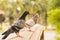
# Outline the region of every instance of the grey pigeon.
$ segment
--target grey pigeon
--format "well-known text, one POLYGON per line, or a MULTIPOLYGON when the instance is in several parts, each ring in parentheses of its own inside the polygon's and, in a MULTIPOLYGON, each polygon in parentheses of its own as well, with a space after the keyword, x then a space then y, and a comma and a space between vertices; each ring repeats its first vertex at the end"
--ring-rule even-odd
POLYGON ((18 19, 18 21, 11 26, 8 30, 1 34, 4 35, 2 39, 6 39, 9 35, 10 34, 15 32, 17 35, 18 36, 22 37, 19 35, 19 30, 25 27, 25 18, 28 13, 29 15, 29 12, 27 11, 25 11, 22 16, 18 19))

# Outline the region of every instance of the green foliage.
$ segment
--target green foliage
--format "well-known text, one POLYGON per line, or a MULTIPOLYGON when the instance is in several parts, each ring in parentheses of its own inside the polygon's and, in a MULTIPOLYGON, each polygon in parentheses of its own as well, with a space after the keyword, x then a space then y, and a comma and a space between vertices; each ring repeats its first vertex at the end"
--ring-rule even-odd
POLYGON ((0 25, 0 30, 2 30, 2 27, 0 25))
POLYGON ((60 37, 56 37, 56 40, 60 40, 60 37))
POLYGON ((57 22, 58 23, 60 23, 60 9, 56 8, 56 9, 49 11, 48 10, 48 14, 49 18, 48 18, 50 22, 54 22, 53 23, 53 24, 57 22), (50 18, 51 18, 51 19, 50 20, 50 18), (53 20, 54 20, 55 21, 53 21, 53 20))
POLYGON ((58 7, 60 7, 60 0, 49 0, 48 5, 48 9, 51 10, 49 9, 54 9, 58 7))
POLYGON ((42 1, 38 0, 16 0, 16 2, 12 2, 14 1, 10 2, 6 0, 4 0, 0 2, 0 9, 4 10, 6 14, 4 15, 10 20, 8 21, 12 23, 14 20, 14 19, 18 19, 16 18, 20 17, 21 14, 26 10, 30 11, 29 12, 34 14, 37 13, 40 15, 40 13, 44 13, 42 12, 46 10, 47 1, 45 0, 40 0, 42 1), (17 8, 21 8, 20 9, 18 12, 17 8))
POLYGON ((48 23, 50 23, 50 24, 55 26, 57 31, 60 32, 60 8, 55 8, 57 9, 54 9, 50 11, 48 11, 48 23))
POLYGON ((15 18, 13 14, 13 12, 12 10, 8 17, 9 19, 10 25, 13 23, 15 18))
POLYGON ((6 17, 2 14, 0 14, 0 23, 4 22, 5 18, 6 17))

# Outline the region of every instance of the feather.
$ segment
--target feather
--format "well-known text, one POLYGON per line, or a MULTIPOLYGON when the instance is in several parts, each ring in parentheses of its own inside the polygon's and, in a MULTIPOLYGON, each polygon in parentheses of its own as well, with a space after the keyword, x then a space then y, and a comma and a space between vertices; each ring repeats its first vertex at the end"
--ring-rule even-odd
POLYGON ((16 33, 20 31, 19 30, 23 28, 25 25, 25 18, 27 14, 29 14, 28 10, 27 12, 26 10, 21 17, 20 17, 18 21, 11 26, 11 28, 10 28, 6 31, 3 33, 1 34, 5 36, 1 39, 6 39, 9 35, 10 34, 14 32, 16 33))
POLYGON ((34 31, 30 30, 31 27, 37 23, 37 18, 38 20, 39 16, 37 13, 36 15, 32 17, 32 18, 25 22, 26 26, 28 29, 28 31, 32 32, 34 31))
POLYGON ((26 27, 30 28, 31 27, 37 23, 37 19, 39 18, 39 15, 37 14, 32 17, 32 18, 25 22, 26 23, 26 27))

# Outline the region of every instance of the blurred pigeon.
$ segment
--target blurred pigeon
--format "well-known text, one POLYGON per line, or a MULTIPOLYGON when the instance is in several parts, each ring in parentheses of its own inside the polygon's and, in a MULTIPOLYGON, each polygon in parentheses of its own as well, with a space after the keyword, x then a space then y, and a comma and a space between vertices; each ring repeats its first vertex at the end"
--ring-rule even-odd
POLYGON ((39 15, 37 14, 32 17, 32 18, 25 22, 26 23, 26 27, 30 29, 28 31, 32 32, 34 31, 30 30, 31 27, 37 23, 37 19, 39 18, 39 15))
POLYGON ((4 35, 2 39, 6 39, 9 35, 10 34, 15 32, 18 37, 23 37, 19 35, 19 30, 25 27, 25 17, 28 16, 26 15, 30 13, 27 11, 25 11, 22 16, 18 19, 18 21, 11 26, 8 30, 1 34, 4 35))

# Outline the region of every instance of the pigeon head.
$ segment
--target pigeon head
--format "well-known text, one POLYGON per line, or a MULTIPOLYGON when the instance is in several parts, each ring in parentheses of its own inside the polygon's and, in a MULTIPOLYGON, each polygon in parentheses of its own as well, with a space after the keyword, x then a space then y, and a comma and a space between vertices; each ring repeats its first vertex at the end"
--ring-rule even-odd
POLYGON ((25 21, 25 17, 29 14, 29 11, 25 11, 19 19, 24 19, 25 21))
POLYGON ((33 19, 35 22, 36 24, 38 17, 39 19, 39 15, 37 13, 33 18, 33 19))
POLYGON ((25 11, 23 14, 25 15, 29 14, 29 11, 25 11))

